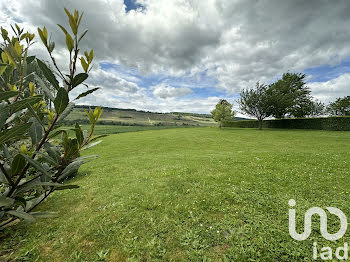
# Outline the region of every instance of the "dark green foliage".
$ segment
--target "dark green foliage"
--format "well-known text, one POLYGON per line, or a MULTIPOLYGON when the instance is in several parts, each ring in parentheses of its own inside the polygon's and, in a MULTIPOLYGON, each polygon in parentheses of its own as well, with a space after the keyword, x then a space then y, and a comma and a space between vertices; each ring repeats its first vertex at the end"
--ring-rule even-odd
POLYGON ((56 112, 59 114, 60 114, 65 110, 68 105, 69 101, 69 99, 67 91, 63 88, 59 88, 57 95, 54 101, 53 101, 55 108, 56 112))
POLYGON ((350 114, 350 96, 347 96, 343 98, 339 98, 335 101, 329 104, 327 108, 327 112, 332 115, 339 116, 349 116, 350 114))
POLYGON ((271 115, 270 110, 271 106, 270 99, 267 86, 265 84, 261 84, 260 85, 258 81, 255 88, 243 90, 240 94, 239 104, 242 111, 247 114, 254 117, 258 119, 259 125, 259 129, 262 129, 262 120, 271 115))
POLYGON ((274 117, 279 119, 287 116, 298 117, 304 117, 310 115, 312 111, 313 107, 313 103, 311 95, 311 90, 305 86, 305 79, 306 75, 299 73, 285 73, 280 80, 270 85, 268 89, 268 93, 270 109, 270 114, 274 117))
MULTIPOLYGON (((263 121, 263 128, 271 128, 294 129, 308 129, 323 130, 346 131, 350 131, 350 117, 325 117, 321 118, 302 118, 288 119, 266 120, 263 121)), ((258 121, 254 120, 247 120, 243 121, 234 121, 225 123, 225 127, 255 128, 258 128, 258 121)))
POLYGON ((37 62, 40 69, 46 78, 51 84, 54 87, 58 90, 60 89, 58 82, 51 70, 46 64, 39 59, 37 59, 37 62))
MULTIPOLYGON (((75 124, 75 137, 69 137, 66 130, 59 129, 60 125, 58 123, 63 121, 74 108, 74 104, 69 102, 69 92, 88 78, 87 72, 76 75, 76 64, 79 58, 79 51, 77 37, 75 33, 69 64, 69 75, 64 75, 56 63, 52 53, 55 45, 53 41, 49 40, 46 28, 38 29, 39 35, 49 54, 57 74, 61 77, 61 83, 57 80, 51 67, 40 60, 28 56, 28 52, 34 38, 34 34, 25 33, 16 25, 15 35, 10 39, 5 29, 1 28, 3 39, 2 48, 0 52, 0 190, 0 231, 22 219, 31 222, 40 217, 52 217, 53 213, 35 212, 34 209, 54 191, 77 188, 77 185, 65 185, 61 182, 76 173, 87 157, 81 158, 80 152, 99 143, 93 135, 95 125, 102 112, 102 108, 96 107, 93 111, 89 109, 88 116, 91 131, 82 131, 79 124, 75 124)), ((73 17, 67 10, 71 25, 77 32, 81 17, 76 10, 73 17)), ((88 71, 93 55, 90 51, 87 67, 83 70, 88 71)), ((79 96, 89 95, 90 91, 79 96)))
POLYGON ((317 101, 312 101, 311 108, 309 116, 321 116, 325 114, 325 106, 322 102, 315 100, 317 101))
POLYGON ((81 74, 76 75, 73 80, 72 82, 72 86, 73 88, 84 82, 88 77, 88 74, 84 73, 79 73, 81 74))
MULTIPOLYGON (((319 101, 314 100, 311 95, 311 90, 305 86, 305 74, 297 73, 284 73, 281 79, 267 87, 266 85, 257 83, 255 89, 249 89, 241 91, 239 102, 242 112, 258 119, 259 129, 263 128, 262 120, 270 116, 280 119, 287 117, 291 117, 300 118, 310 116, 319 116, 324 114, 324 104, 319 101)), ((230 125, 228 122, 226 125, 230 125)))

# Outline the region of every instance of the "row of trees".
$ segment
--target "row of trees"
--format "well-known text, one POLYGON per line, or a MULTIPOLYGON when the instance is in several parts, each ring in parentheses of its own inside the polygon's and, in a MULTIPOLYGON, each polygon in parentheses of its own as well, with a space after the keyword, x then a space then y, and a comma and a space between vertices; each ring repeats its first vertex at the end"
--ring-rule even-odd
MULTIPOLYGON (((268 85, 257 82, 255 88, 246 89, 242 90, 238 101, 241 112, 254 117, 259 121, 259 127, 261 130, 263 119, 269 117, 273 117, 278 119, 287 118, 293 118, 312 117, 327 114, 340 116, 341 115, 350 115, 350 96, 340 98, 326 106, 321 102, 312 97, 310 88, 307 87, 305 81, 306 75, 301 73, 285 73, 277 82, 268 85)), ((220 122, 220 126, 234 116, 234 112, 232 112, 232 105, 225 100, 220 100, 215 109, 211 112, 215 121, 220 122)))

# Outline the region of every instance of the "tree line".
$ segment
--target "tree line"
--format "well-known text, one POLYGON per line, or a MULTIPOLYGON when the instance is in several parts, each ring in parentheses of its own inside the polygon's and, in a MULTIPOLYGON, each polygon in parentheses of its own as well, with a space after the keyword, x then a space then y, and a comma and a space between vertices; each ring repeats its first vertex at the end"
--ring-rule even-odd
MULTIPOLYGON (((339 98, 332 102, 328 106, 314 98, 311 94, 311 89, 307 87, 305 81, 306 75, 301 73, 288 73, 282 74, 282 78, 273 83, 268 85, 264 83, 257 82, 255 87, 245 89, 240 92, 240 97, 237 102, 242 113, 246 114, 255 118, 259 121, 259 129, 262 129, 262 123, 265 118, 272 117, 277 119, 290 118, 299 118, 320 116, 323 115, 346 116, 350 115, 350 96, 339 98)), ((220 100, 216 107, 211 113, 215 121, 220 122, 220 127, 226 122, 231 120, 235 113, 232 109, 232 104, 224 100, 220 100)))

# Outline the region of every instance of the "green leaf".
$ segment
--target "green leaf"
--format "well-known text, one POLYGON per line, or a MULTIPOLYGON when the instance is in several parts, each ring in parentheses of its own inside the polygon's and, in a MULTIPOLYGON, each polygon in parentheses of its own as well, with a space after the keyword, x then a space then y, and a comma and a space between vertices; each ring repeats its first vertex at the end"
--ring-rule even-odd
POLYGON ((7 68, 7 65, 3 66, 0 66, 0 76, 4 73, 7 68))
POLYGON ((91 50, 89 56, 89 61, 87 62, 91 63, 93 59, 94 56, 93 51, 94 50, 91 50))
POLYGON ((101 143, 102 141, 103 140, 99 140, 99 141, 91 143, 90 143, 81 150, 85 150, 95 146, 101 143))
POLYGON ((53 133, 50 133, 50 134, 47 139, 49 140, 64 132, 64 130, 59 130, 53 133))
POLYGON ((28 104, 27 107, 30 113, 38 122, 43 128, 44 126, 44 125, 39 117, 32 106, 28 104))
POLYGON ((85 72, 89 71, 88 70, 89 65, 87 63, 84 58, 85 57, 81 57, 80 61, 81 59, 81 64, 85 72))
POLYGON ((38 65, 40 69, 43 73, 46 79, 58 90, 60 89, 59 84, 57 80, 49 67, 43 62, 39 59, 37 58, 38 65))
POLYGON ((25 211, 31 210, 34 206, 41 202, 46 196, 46 194, 44 193, 40 195, 40 196, 30 200, 27 200, 26 203, 25 211))
POLYGON ((51 176, 48 172, 41 164, 41 163, 34 159, 33 159, 27 155, 23 154, 21 154, 28 162, 28 163, 40 172, 50 178, 51 178, 51 176))
POLYGON ((56 147, 52 145, 48 142, 47 141, 44 145, 44 148, 48 155, 52 158, 56 160, 57 163, 60 159, 61 154, 60 153, 57 147, 56 147))
POLYGON ((77 185, 62 185, 54 189, 56 190, 60 190, 73 189, 79 188, 79 186, 77 185))
POLYGON ((72 31, 74 34, 75 36, 77 33, 77 24, 74 18, 66 8, 64 8, 65 11, 69 19, 70 26, 72 30, 72 31))
POLYGON ((53 218, 58 217, 58 213, 56 212, 47 212, 37 211, 35 212, 30 212, 29 214, 36 218, 53 218))
POLYGON ((91 125, 96 124, 94 123, 95 121, 92 110, 91 109, 90 107, 89 110, 90 111, 88 111, 84 109, 83 109, 85 113, 88 117, 91 125))
POLYGON ((7 207, 13 205, 14 201, 14 199, 2 196, 0 196, 0 207, 7 207))
POLYGON ((95 159, 99 157, 98 155, 85 155, 87 156, 82 156, 75 159, 74 162, 83 160, 85 162, 83 162, 84 164, 88 162, 92 161, 92 159, 95 159), (86 161, 86 159, 90 159, 91 160, 86 161))
POLYGON ((9 183, 7 179, 1 170, 0 171, 0 183, 8 184, 9 183))
POLYGON ((18 187, 15 192, 15 195, 17 195, 21 193, 26 192, 29 190, 39 186, 43 187, 44 186, 48 187, 48 186, 56 188, 63 186, 62 184, 50 182, 43 182, 38 178, 26 183, 25 183, 19 186, 18 187))
POLYGON ((62 26, 59 24, 57 24, 61 29, 64 33, 65 35, 68 34, 67 30, 62 26))
POLYGON ((22 171, 26 164, 26 160, 25 159, 21 154, 17 154, 14 158, 11 165, 11 171, 12 175, 14 175, 18 174, 22 171))
POLYGON ((55 42, 51 41, 50 41, 48 47, 49 54, 50 53, 52 53, 55 47, 55 42))
POLYGON ((35 56, 31 56, 27 57, 27 64, 29 64, 35 60, 35 56))
POLYGON ((0 101, 3 101, 15 96, 19 94, 21 92, 17 91, 7 91, 3 92, 0 92, 0 101))
POLYGON ((36 118, 33 117, 29 119, 30 120, 28 121, 33 123, 31 127, 29 129, 29 134, 31 138, 32 142, 32 145, 35 145, 40 142, 41 139, 43 134, 42 126, 41 125, 36 118))
POLYGON ((79 27, 80 24, 84 13, 83 11, 79 18, 77 23, 77 27, 79 27))
POLYGON ((78 42, 80 42, 84 36, 85 36, 88 31, 89 30, 85 30, 79 38, 78 42))
POLYGON ((11 211, 7 211, 8 214, 21 218, 28 222, 34 222, 36 221, 34 217, 31 215, 22 211, 18 211, 12 210, 11 211))
POLYGON ((26 205, 26 199, 25 199, 22 197, 16 196, 15 199, 15 205, 18 204, 22 206, 23 207, 27 206, 26 205))
POLYGON ((92 89, 80 94, 81 95, 77 95, 79 96, 77 97, 73 100, 77 100, 90 94, 100 89, 99 87, 92 89))
POLYGON ((31 97, 20 100, 6 106, 0 109, 0 114, 2 114, 6 112, 9 112, 14 113, 27 107, 28 104, 31 105, 38 103, 42 98, 42 96, 34 96, 36 97, 31 97))
POLYGON ((72 175, 76 173, 81 165, 84 164, 84 160, 75 160, 75 161, 71 163, 64 169, 62 173, 58 179, 59 182, 72 175))
POLYGON ((45 160, 45 162, 50 164, 56 167, 58 167, 59 163, 58 161, 50 156, 43 153, 42 152, 38 152, 38 153, 42 158, 44 162, 45 160))
POLYGON ((73 49, 74 47, 74 42, 72 38, 68 32, 66 35, 66 45, 70 53, 73 49))
POLYGON ((19 117, 23 112, 23 110, 21 110, 19 111, 14 113, 9 116, 6 121, 5 124, 9 124, 14 121, 19 119, 19 117))
POLYGON ((69 139, 65 139, 64 145, 65 153, 65 158, 69 160, 69 159, 73 159, 77 157, 79 154, 79 145, 77 139, 71 139, 67 138, 69 139))
MULTIPOLYGON (((9 116, 10 116, 9 112, 5 112, 1 114, 0 115, 0 129, 2 129, 2 128, 6 122, 9 116)), ((7 103, 5 102, 0 102, 0 110, 6 107, 7 105, 7 103)))
POLYGON ((54 97, 51 91, 40 77, 35 74, 35 78, 43 91, 44 91, 45 95, 52 101, 54 101, 54 97))
POLYGON ((29 129, 32 124, 33 123, 25 123, 27 124, 19 125, 15 126, 10 129, 0 132, 0 145, 1 145, 10 140, 14 138, 22 135, 29 129))
POLYGON ((57 123, 59 123, 65 119, 73 110, 75 106, 75 104, 71 102, 70 102, 64 111, 59 117, 57 123))
POLYGON ((95 137, 94 137, 89 141, 91 142, 96 141, 96 140, 101 138, 104 137, 109 136, 106 134, 104 135, 99 135, 95 137))
POLYGON ((66 108, 68 106, 69 100, 68 94, 66 90, 64 88, 60 88, 57 93, 57 95, 54 101, 54 106, 57 114, 61 114, 66 108))
POLYGON ((83 133, 78 123, 76 123, 75 126, 75 132, 77 140, 80 146, 81 144, 82 146, 84 139, 83 133))
POLYGON ((20 57, 22 53, 22 48, 18 41, 17 41, 14 46, 14 47, 16 54, 20 57))
POLYGON ((73 78, 72 83, 72 88, 76 87, 77 86, 83 82, 88 78, 88 74, 86 73, 81 73, 77 75, 73 78))
POLYGON ((45 38, 43 31, 39 28, 38 27, 38 32, 41 39, 44 45, 47 47, 47 38, 45 38))
POLYGON ((48 33, 46 28, 44 25, 43 30, 43 34, 46 39, 47 39, 48 35, 48 33))

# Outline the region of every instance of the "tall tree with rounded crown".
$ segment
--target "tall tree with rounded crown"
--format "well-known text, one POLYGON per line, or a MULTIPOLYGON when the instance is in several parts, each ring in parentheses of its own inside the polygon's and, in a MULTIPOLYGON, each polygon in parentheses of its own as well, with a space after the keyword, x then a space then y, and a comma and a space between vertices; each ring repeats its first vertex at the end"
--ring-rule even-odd
POLYGON ((232 104, 230 104, 227 100, 223 99, 221 99, 216 106, 214 110, 211 111, 213 118, 216 122, 219 122, 219 127, 221 128, 225 123, 226 122, 232 121, 235 114, 235 113, 232 109, 232 104))

